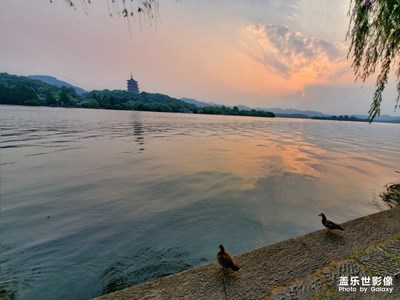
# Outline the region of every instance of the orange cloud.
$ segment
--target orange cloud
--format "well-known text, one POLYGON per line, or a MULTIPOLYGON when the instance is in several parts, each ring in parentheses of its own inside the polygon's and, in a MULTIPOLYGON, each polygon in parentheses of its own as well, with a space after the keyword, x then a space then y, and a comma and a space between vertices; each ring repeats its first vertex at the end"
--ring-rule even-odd
POLYGON ((300 90, 305 86, 311 84, 319 84, 328 83, 336 75, 342 72, 348 65, 346 62, 347 46, 339 43, 332 43, 311 37, 305 37, 301 32, 291 32, 287 26, 283 26, 259 24, 246 27, 245 32, 245 36, 246 50, 252 58, 266 67, 270 70, 284 78, 293 89, 300 90))

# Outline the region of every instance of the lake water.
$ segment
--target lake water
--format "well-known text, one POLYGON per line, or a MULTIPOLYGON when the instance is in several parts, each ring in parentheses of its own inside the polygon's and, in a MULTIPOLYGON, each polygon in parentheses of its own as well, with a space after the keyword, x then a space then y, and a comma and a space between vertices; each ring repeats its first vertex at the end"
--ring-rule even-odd
POLYGON ((0 247, 0 295, 7 299, 86 299, 215 260, 218 244, 223 244, 234 255, 322 228, 318 214, 323 211, 330 219, 341 222, 386 209, 379 196, 385 184, 399 179, 400 159, 400 124, 341 122, 276 118, 272 119, 262 118, 119 111, 1 106, 1 192, 0 247))

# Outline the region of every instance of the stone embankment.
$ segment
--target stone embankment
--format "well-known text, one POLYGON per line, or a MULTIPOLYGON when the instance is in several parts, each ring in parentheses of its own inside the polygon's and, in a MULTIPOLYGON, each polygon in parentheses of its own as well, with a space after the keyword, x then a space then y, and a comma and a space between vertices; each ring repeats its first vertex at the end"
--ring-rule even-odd
POLYGON ((400 206, 392 209, 347 222, 342 225, 346 231, 328 232, 321 230, 258 249, 235 257, 242 269, 238 272, 222 271, 218 263, 212 263, 135 286, 97 298, 99 300, 134 299, 254 299, 276 299, 280 300, 295 299, 400 299, 400 279, 398 274, 400 270, 400 206), (361 282, 362 277, 367 278, 361 282))

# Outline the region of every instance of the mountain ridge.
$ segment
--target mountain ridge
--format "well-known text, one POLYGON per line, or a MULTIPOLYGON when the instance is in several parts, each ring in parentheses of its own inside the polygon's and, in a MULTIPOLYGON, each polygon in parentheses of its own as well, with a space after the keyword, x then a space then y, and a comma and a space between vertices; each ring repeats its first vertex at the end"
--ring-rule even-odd
MULTIPOLYGON (((282 108, 278 107, 268 108, 260 108, 262 107, 253 108, 243 105, 236 105, 241 110, 250 110, 254 109, 268 111, 273 112, 277 117, 298 118, 311 118, 315 117, 328 118, 335 115, 331 114, 328 114, 317 111, 309 110, 302 110, 290 108, 282 108)), ((195 105, 199 107, 204 106, 204 107, 209 106, 215 106, 219 107, 224 105, 211 102, 205 102, 193 99, 187 98, 180 98, 181 100, 195 105)), ((386 115, 377 116, 373 121, 384 122, 393 122, 400 123, 400 116, 392 116, 385 114, 386 115)), ((349 115, 362 119, 368 119, 368 115, 357 114, 349 115)))
POLYGON ((73 88, 78 95, 83 95, 81 94, 87 93, 87 91, 79 87, 73 85, 67 82, 60 80, 53 76, 47 75, 30 75, 26 77, 37 80, 39 80, 45 83, 59 87, 64 87, 62 86, 73 88))
MULTIPOLYGON (((243 105, 236 105, 237 108, 242 111, 249 111, 253 110, 268 111, 274 113, 277 117, 298 118, 328 118, 328 119, 334 115, 311 110, 302 110, 290 108, 282 108, 278 107, 268 108, 253 108, 243 105)), ((56 77, 48 75, 31 75, 26 77, 34 80, 38 80, 46 84, 58 87, 66 87, 73 88, 77 94, 81 95, 86 93, 90 93, 83 89, 56 78, 56 77)), ((200 108, 211 107, 218 108, 229 107, 229 106, 212 102, 205 102, 190 98, 181 98, 177 99, 200 108)), ((400 116, 381 115, 375 118, 375 121, 380 122, 387 122, 400 123, 400 116)), ((352 115, 353 116, 360 119, 368 119, 368 115, 356 114, 352 115)))

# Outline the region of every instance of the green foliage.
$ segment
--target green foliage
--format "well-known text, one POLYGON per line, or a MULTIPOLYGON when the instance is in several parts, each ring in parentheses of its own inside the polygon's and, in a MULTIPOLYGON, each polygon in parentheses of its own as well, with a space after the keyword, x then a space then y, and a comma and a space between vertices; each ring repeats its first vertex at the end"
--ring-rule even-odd
POLYGON ((58 102, 54 95, 49 91, 46 93, 45 104, 47 106, 58 106, 58 102))
MULTIPOLYGON (((146 22, 150 24, 157 22, 158 18, 158 14, 159 0, 138 0, 134 2, 133 0, 129 1, 125 0, 106 0, 107 2, 108 12, 111 17, 118 15, 128 19, 135 19, 135 14, 141 20, 142 15, 146 18, 146 22)), ((68 5, 76 9, 78 7, 77 2, 83 8, 86 13, 88 13, 88 4, 92 4, 93 0, 64 0, 68 5)), ((48 0, 52 3, 54 0, 48 0)))
POLYGON ((10 288, 10 287, 5 284, 7 283, 0 283, 0 299, 7 300, 15 300, 17 299, 17 295, 15 291, 10 288))
POLYGON ((77 102, 76 98, 78 98, 78 97, 73 88, 62 87, 61 90, 61 92, 59 98, 59 102, 61 106, 68 107, 77 107, 77 102))
POLYGON ((354 116, 342 115, 338 115, 340 116, 332 115, 334 116, 323 117, 315 116, 310 119, 328 120, 345 121, 351 121, 366 122, 369 120, 367 119, 359 118, 354 116))
POLYGON ((99 105, 99 108, 110 109, 136 110, 143 111, 175 112, 196 112, 197 110, 196 106, 162 94, 152 94, 144 92, 139 94, 118 90, 109 91, 111 90, 103 90, 101 91, 93 91, 86 94, 83 96, 88 100, 93 99, 97 101, 99 105))
POLYGON ((400 3, 398 0, 387 0, 383 1, 373 0, 352 0, 349 11, 350 19, 349 31, 347 36, 350 38, 350 46, 349 53, 352 57, 353 61, 352 65, 357 79, 365 80, 375 73, 377 67, 380 67, 379 75, 377 76, 376 87, 369 113, 371 123, 375 117, 380 115, 380 107, 382 100, 382 93, 386 86, 391 69, 394 68, 397 79, 397 94, 395 108, 399 106, 400 92, 400 3))
POLYGON ((393 207, 399 205, 400 205, 400 182, 396 183, 386 185, 386 190, 380 195, 385 202, 391 207, 393 207))
POLYGON ((77 106, 76 100, 77 102, 78 97, 73 89, 69 88, 61 88, 43 83, 42 81, 36 80, 23 76, 10 75, 6 73, 0 73, 0 104, 23 105, 30 105, 39 106, 37 105, 55 106, 59 105, 57 98, 63 97, 64 101, 70 106, 77 106))
POLYGON ((89 108, 96 109, 100 107, 98 101, 94 99, 92 99, 88 100, 89 101, 83 103, 82 106, 84 108, 89 108))
POLYGON ((11 88, 0 82, 0 104, 9 104, 28 105, 32 105, 36 106, 40 104, 38 96, 32 88, 28 86, 19 84, 11 88))
POLYGON ((200 113, 208 114, 225 115, 232 115, 245 116, 266 117, 275 117, 275 114, 271 112, 267 111, 257 110, 251 109, 253 110, 240 110, 236 105, 232 108, 224 106, 219 106, 221 107, 205 107, 201 108, 200 113))
POLYGON ((0 73, 0 104, 25 105, 39 105, 69 107, 97 108, 123 110, 153 111, 160 112, 191 113, 195 113, 225 115, 233 115, 267 117, 274 117, 275 115, 271 112, 252 110, 251 111, 241 110, 236 106, 232 108, 224 106, 218 107, 209 107, 199 108, 192 104, 161 94, 155 94, 143 92, 139 94, 120 90, 104 90, 100 91, 96 90, 82 95, 77 95, 73 88, 61 87, 52 86, 27 77, 10 75, 5 73, 0 73))
MULTIPOLYGON (((274 117, 274 113, 258 110, 250 110, 252 111, 240 110, 236 106, 232 108, 224 106, 218 107, 207 107, 199 108, 192 104, 161 94, 155 94, 143 92, 139 94, 118 90, 104 90, 100 91, 96 90, 83 95, 86 101, 93 99, 97 101, 99 105, 99 108, 110 109, 118 109, 144 111, 169 112, 192 113, 226 115, 256 116, 261 117, 274 117)), ((87 102, 84 102, 83 107, 87 107, 87 102)))

